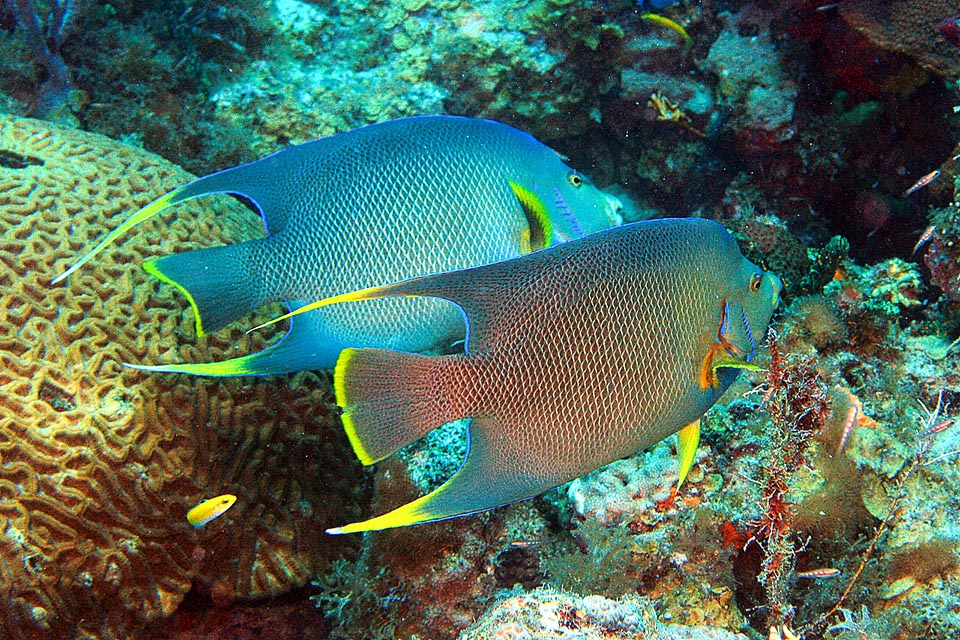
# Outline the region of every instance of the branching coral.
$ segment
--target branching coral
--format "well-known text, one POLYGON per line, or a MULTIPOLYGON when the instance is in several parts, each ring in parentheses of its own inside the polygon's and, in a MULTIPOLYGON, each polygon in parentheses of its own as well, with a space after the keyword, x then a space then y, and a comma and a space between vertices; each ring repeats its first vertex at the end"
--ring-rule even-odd
POLYGON ((31 0, 11 0, 10 5, 16 18, 18 26, 29 49, 33 62, 44 70, 46 77, 40 85, 35 99, 34 112, 41 117, 50 117, 54 112, 67 106, 73 86, 71 72, 62 58, 60 50, 64 35, 76 11, 76 3, 72 0, 50 0, 49 17, 43 25, 37 13, 36 3, 31 0))

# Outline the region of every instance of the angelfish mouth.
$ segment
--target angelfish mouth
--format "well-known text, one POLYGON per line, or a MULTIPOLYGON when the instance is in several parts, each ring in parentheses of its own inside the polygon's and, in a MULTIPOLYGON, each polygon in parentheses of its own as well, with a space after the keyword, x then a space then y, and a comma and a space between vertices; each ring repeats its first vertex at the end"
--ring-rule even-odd
POLYGON ((623 218, 621 213, 623 209, 623 202, 618 198, 609 194, 605 194, 607 199, 607 203, 606 212, 610 220, 615 227, 623 224, 623 218))

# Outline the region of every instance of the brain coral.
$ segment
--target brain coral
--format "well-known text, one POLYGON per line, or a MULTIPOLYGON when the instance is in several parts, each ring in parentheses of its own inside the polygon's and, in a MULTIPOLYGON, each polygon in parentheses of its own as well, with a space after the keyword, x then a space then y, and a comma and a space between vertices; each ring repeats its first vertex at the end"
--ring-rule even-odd
POLYGON ((923 67, 945 76, 954 78, 960 75, 960 57, 956 47, 946 41, 939 31, 938 26, 945 18, 956 17, 958 9, 956 0, 901 0, 894 2, 887 0, 847 0, 839 5, 840 12, 846 22, 864 34, 880 48, 905 54, 913 58, 923 67))
POLYGON ((210 200, 181 206, 175 220, 150 224, 58 287, 47 283, 113 225, 108 218, 137 208, 192 176, 151 154, 98 136, 26 119, 0 115, 0 577, 0 591, 8 599, 0 611, 0 638, 143 637, 138 629, 172 612, 192 585, 223 602, 275 593, 306 583, 335 551, 322 532, 326 526, 355 520, 357 468, 335 419, 324 407, 331 400, 328 381, 308 373, 293 378, 217 380, 152 375, 123 368, 119 363, 219 359, 262 348, 263 338, 243 335, 241 327, 211 338, 195 339, 186 303, 168 288, 153 282, 136 266, 150 256, 245 239, 258 232, 258 219, 235 202, 210 200), (224 516, 199 531, 186 524, 185 511, 201 499, 222 493, 237 494, 237 504, 224 516), (180 354, 170 353, 181 343, 189 344, 180 354))

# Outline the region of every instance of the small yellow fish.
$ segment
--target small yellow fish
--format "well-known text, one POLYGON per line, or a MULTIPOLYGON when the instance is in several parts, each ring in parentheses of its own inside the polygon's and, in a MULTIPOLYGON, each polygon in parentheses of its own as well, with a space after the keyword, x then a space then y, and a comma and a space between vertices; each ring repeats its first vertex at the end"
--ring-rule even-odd
POLYGON ((675 31, 681 35, 684 39, 686 46, 690 47, 693 41, 683 26, 673 20, 654 13, 646 13, 641 15, 641 19, 652 22, 675 31))
POLYGON ((187 520, 194 528, 200 528, 225 513, 236 501, 236 496, 229 494, 225 494, 206 500, 202 501, 187 512, 187 520))

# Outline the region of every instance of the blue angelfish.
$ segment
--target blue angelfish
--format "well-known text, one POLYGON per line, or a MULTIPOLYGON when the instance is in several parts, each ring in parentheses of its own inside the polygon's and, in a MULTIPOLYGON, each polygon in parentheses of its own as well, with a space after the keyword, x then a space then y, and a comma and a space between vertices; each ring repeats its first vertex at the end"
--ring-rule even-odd
POLYGON ((350 443, 364 465, 382 460, 442 424, 470 417, 468 454, 459 471, 437 490, 383 515, 328 531, 335 534, 385 529, 466 515, 531 497, 678 433, 681 484, 692 464, 699 440, 700 419, 743 369, 757 369, 752 360, 774 312, 782 286, 779 278, 746 260, 732 236, 718 223, 701 219, 671 219, 629 224, 511 260, 469 269, 415 278, 319 301, 306 308, 394 296, 438 297, 457 303, 468 318, 469 333, 464 353, 437 357, 375 349, 345 349, 334 371, 335 396, 350 443))
MULTIPOLYGON (((226 193, 247 197, 259 209, 268 234, 262 239, 161 257, 144 263, 145 271, 183 292, 193 309, 198 335, 217 330, 268 303, 283 300, 293 309, 310 301, 416 276, 497 262, 621 223, 621 203, 565 164, 563 157, 525 132, 494 121, 451 116, 423 116, 388 121, 284 149, 266 158, 200 178, 168 193, 129 217, 54 282, 64 279, 130 229, 175 204, 204 195, 226 193)), ((137 367, 146 370, 216 376, 271 374, 332 367, 344 347, 375 347, 417 352, 463 337, 464 321, 456 305, 437 299, 392 299, 321 310, 299 317, 281 340, 261 352, 221 362, 137 367)))

